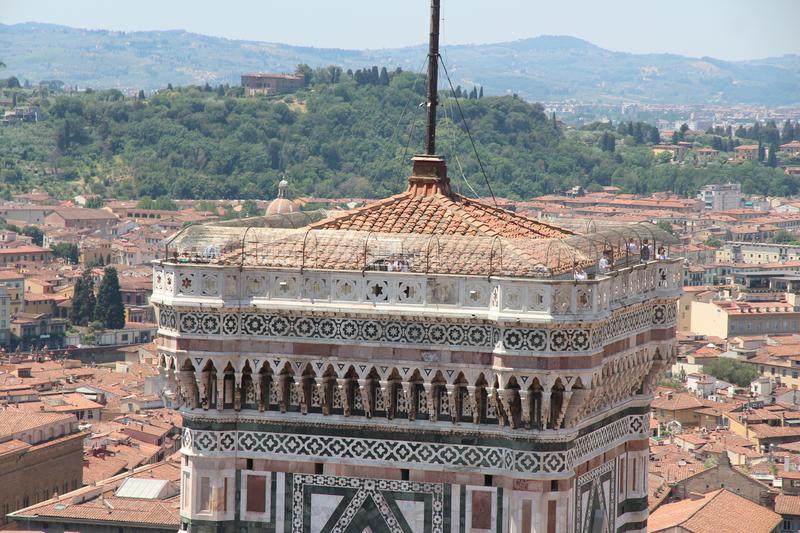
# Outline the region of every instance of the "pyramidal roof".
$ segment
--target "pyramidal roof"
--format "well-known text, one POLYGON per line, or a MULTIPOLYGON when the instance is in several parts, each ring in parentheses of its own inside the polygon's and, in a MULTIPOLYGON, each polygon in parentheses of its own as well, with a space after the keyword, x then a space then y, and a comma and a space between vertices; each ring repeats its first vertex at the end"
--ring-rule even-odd
POLYGON ((574 235, 571 231, 554 226, 453 193, 451 189, 444 159, 438 156, 425 155, 413 157, 413 169, 408 189, 404 192, 331 217, 310 225, 311 229, 332 229, 386 233, 485 236, 498 236, 508 238, 560 238, 574 235))

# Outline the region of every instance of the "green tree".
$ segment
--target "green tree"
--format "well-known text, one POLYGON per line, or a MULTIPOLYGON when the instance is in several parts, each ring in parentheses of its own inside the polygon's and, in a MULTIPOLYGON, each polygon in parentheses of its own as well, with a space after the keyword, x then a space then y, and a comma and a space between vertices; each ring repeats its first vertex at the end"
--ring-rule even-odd
POLYGON ((775 143, 771 143, 768 150, 767 161, 767 166, 772 168, 776 168, 778 163, 777 156, 777 146, 775 143))
POLYGON ((747 386, 759 376, 758 372, 754 366, 732 358, 724 357, 720 357, 703 366, 703 372, 722 380, 727 381, 741 387, 747 386))
POLYGON ((75 283, 69 318, 72 323, 76 325, 86 325, 93 319, 96 303, 94 292, 94 285, 90 269, 86 269, 80 278, 75 283))
POLYGON ((297 64, 295 71, 295 75, 304 78, 304 85, 307 86, 311 84, 313 80, 314 71, 309 65, 305 64, 297 64))
POLYGON ((245 200, 242 205, 241 213, 241 217, 246 218, 260 216, 264 213, 262 211, 258 206, 256 202, 252 200, 245 200))
POLYGON ((784 123, 781 134, 781 142, 786 143, 790 142, 795 139, 795 137, 797 130, 798 125, 793 125, 791 120, 787 119, 784 123))
POLYGON ((35 226, 27 226, 22 229, 21 233, 32 238, 32 243, 38 246, 42 246, 43 240, 44 235, 42 230, 35 226))
POLYGON ((773 236, 770 240, 770 242, 778 244, 798 244, 798 240, 796 235, 789 232, 783 229, 779 229, 773 236))
POLYGON ((657 226, 666 232, 670 234, 674 234, 673 230, 672 225, 671 223, 665 220, 662 220, 656 223, 657 226))
POLYGON ((104 269, 104 275, 98 293, 96 307, 95 305, 94 319, 98 321, 102 321, 106 328, 111 329, 122 329, 125 324, 125 312, 121 294, 117 271, 114 267, 108 266, 104 269))
POLYGON ((86 202, 85 208, 94 208, 92 209, 100 208, 104 205, 104 199, 98 196, 94 196, 89 198, 86 202))
POLYGON ((57 257, 63 258, 71 264, 75 264, 79 263, 80 253, 78 246, 73 243, 58 243, 51 246, 54 256, 57 257))

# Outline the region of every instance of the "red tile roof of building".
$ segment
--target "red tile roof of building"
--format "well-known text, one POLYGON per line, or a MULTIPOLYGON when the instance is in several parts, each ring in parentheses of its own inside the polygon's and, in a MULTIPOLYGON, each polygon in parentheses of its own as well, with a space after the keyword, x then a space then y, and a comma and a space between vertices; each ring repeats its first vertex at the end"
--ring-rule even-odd
POLYGON ((800 496, 796 495, 778 494, 775 500, 775 512, 784 515, 800 516, 800 496))
POLYGON ((4 411, 0 411, 0 437, 14 434, 43 426, 48 424, 69 423, 76 421, 75 416, 70 414, 48 413, 26 411, 14 409, 8 409, 4 411))
POLYGON ((675 392, 661 395, 653 399, 651 405, 653 409, 660 409, 670 411, 686 410, 705 407, 711 402, 707 402, 687 392, 675 392))
POLYGON ((65 522, 76 520, 83 522, 100 524, 156 527, 160 529, 177 530, 180 522, 179 507, 180 499, 178 495, 161 500, 118 497, 115 492, 127 478, 138 478, 166 480, 175 483, 180 480, 180 463, 170 460, 159 463, 145 466, 100 482, 14 512, 15 517, 22 520, 29 519, 48 522, 65 522))
POLYGON ((698 499, 689 499, 662 505, 651 514, 648 521, 647 531, 653 533, 675 529, 692 533, 771 533, 781 521, 781 515, 724 489, 720 489, 709 493, 698 499))
POLYGON ((310 225, 316 229, 336 229, 386 233, 406 233, 448 235, 520 237, 533 238, 563 237, 571 235, 570 231, 547 224, 455 194, 449 195, 440 194, 416 195, 409 191, 402 193, 310 225))
POLYGON ((53 212, 62 218, 66 220, 117 220, 118 218, 115 214, 105 209, 77 208, 56 208, 53 212))

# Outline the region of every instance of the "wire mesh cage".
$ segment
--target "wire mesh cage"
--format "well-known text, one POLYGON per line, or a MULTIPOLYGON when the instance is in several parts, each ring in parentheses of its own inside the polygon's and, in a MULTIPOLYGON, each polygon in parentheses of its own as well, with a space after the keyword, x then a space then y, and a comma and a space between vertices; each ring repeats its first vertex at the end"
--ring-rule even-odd
POLYGON ((257 227, 227 227, 208 225, 189 226, 165 242, 163 258, 170 261, 303 270, 392 271, 398 272, 527 277, 557 277, 569 275, 576 267, 591 268, 602 257, 610 257, 617 265, 640 259, 632 250, 631 241, 638 246, 664 246, 678 241, 667 232, 651 224, 593 226, 594 231, 561 238, 508 238, 496 236, 478 236, 367 232, 348 230, 300 228, 296 229, 257 227))

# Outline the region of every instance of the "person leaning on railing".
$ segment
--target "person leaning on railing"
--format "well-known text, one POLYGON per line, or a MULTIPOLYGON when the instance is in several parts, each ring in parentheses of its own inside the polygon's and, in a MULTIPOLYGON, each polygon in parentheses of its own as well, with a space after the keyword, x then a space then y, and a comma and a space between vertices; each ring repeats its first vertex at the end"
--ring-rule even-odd
POLYGON ((574 276, 575 281, 584 281, 588 279, 588 275, 583 269, 581 265, 575 261, 573 270, 574 276))

